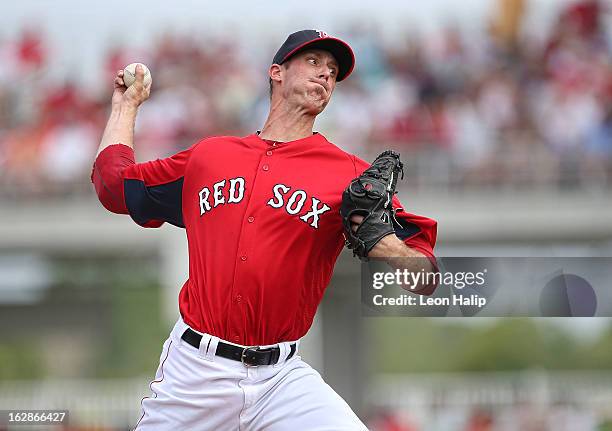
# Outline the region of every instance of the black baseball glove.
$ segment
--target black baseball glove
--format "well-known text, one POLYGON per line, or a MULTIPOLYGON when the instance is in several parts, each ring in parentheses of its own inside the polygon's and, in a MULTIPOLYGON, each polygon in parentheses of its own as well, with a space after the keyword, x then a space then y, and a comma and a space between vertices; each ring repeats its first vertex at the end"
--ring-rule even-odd
POLYGON ((343 193, 340 212, 343 219, 344 231, 347 247, 353 250, 353 254, 363 260, 367 260, 368 255, 372 248, 384 237, 394 232, 393 222, 394 212, 392 205, 392 201, 400 171, 403 179, 403 166, 398 154, 391 150, 387 150, 380 154, 374 161, 371 166, 358 177, 353 180, 343 193), (363 220, 353 232, 351 218, 354 216, 364 216, 363 220))

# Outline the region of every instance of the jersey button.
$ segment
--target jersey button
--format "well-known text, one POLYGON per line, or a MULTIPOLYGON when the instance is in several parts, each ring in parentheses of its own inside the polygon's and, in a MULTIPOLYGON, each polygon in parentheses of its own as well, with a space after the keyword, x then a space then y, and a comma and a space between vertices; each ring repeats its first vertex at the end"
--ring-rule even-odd
POLYGON ((239 335, 234 335, 234 336, 233 338, 235 342, 239 342, 240 340, 240 339, 239 335))
POLYGON ((247 256, 245 255, 241 256, 240 258, 242 261, 246 261, 247 260, 247 256))
POLYGON ((248 220, 249 223, 253 223, 254 222, 254 218, 253 216, 249 216, 247 220, 248 220))
POLYGON ((267 156, 272 156, 272 154, 273 154, 271 150, 268 150, 266 153, 267 156))
POLYGON ((239 293, 236 297, 236 302, 240 303, 242 301, 242 297, 239 293))
POLYGON ((263 165, 263 168, 262 166, 263 171, 269 171, 269 166, 267 165, 263 165))

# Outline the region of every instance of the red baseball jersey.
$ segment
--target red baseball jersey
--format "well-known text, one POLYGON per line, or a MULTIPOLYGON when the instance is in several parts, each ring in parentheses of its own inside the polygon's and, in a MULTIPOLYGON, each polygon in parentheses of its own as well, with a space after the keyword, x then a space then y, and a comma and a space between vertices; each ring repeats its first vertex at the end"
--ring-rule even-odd
MULTIPOLYGON (((189 276, 180 293, 179 302, 181 314, 186 323, 195 329, 242 345, 264 345, 299 339, 307 333, 332 274, 334 264, 344 245, 342 221, 339 211, 343 191, 352 179, 368 167, 367 163, 345 152, 326 140, 321 134, 316 133, 309 137, 285 143, 264 142, 256 133, 245 137, 213 137, 205 139, 170 158, 135 164, 133 149, 123 145, 112 145, 101 152, 95 162, 92 177, 100 201, 110 211, 130 215, 135 222, 144 227, 158 227, 167 222, 186 230, 189 250, 189 276)), ((436 237, 436 221, 398 209, 396 233, 409 246, 432 258, 436 237)), ((393 207, 402 208, 396 197, 393 207)))

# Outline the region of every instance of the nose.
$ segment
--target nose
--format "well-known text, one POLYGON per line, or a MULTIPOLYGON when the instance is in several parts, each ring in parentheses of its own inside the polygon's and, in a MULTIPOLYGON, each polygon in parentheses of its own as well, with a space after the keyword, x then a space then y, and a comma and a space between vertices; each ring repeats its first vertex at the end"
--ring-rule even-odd
POLYGON ((318 78, 325 80, 326 82, 330 79, 329 78, 331 75, 330 69, 327 67, 322 67, 319 72, 318 78))

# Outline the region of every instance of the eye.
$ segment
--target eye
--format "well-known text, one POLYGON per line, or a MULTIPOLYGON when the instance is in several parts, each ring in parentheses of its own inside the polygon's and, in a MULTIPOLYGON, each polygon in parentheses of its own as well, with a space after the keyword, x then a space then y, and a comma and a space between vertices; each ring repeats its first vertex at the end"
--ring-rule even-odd
POLYGON ((317 60, 314 58, 312 57, 307 59, 308 62, 313 65, 317 65, 317 60))
POLYGON ((337 75, 337 69, 333 68, 331 69, 330 70, 330 75, 335 76, 337 75))

